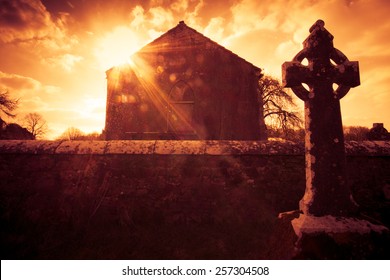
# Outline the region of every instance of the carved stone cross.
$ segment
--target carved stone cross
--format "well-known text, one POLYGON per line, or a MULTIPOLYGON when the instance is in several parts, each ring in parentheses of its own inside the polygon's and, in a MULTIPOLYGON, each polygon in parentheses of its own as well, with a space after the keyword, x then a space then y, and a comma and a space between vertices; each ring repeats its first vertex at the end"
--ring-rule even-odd
POLYGON ((358 62, 349 61, 345 55, 333 46, 333 36, 325 29, 323 20, 318 20, 310 29, 310 34, 303 43, 303 50, 296 55, 291 62, 285 62, 282 66, 283 86, 292 88, 293 92, 305 102, 305 150, 306 172, 306 191, 300 202, 300 209, 305 214, 317 216, 329 215, 342 216, 347 216, 355 212, 357 207, 352 198, 350 190, 346 180, 346 164, 342 121, 339 100, 346 95, 350 88, 360 85, 358 62), (309 66, 302 65, 302 61, 306 58, 309 66), (308 85, 309 91, 304 88, 303 83, 308 85), (333 89, 334 83, 338 87, 333 89))

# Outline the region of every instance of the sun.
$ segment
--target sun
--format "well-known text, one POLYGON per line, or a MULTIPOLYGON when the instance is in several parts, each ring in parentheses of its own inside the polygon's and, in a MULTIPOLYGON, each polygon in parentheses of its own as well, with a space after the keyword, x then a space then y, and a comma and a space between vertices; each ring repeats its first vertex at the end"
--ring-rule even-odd
POLYGON ((118 26, 114 30, 98 40, 97 45, 95 52, 98 62, 100 66, 104 71, 114 66, 123 64, 127 63, 131 63, 131 55, 140 49, 143 45, 137 34, 127 27, 125 26, 118 26))

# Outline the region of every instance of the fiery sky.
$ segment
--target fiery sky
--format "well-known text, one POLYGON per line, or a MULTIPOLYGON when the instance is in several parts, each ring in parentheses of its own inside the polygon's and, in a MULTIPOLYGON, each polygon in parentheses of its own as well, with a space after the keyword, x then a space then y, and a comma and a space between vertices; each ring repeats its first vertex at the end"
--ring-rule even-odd
POLYGON ((334 43, 350 60, 356 60, 360 62, 361 86, 352 90, 341 102, 344 125, 358 125, 371 127, 373 122, 385 122, 385 127, 390 128, 390 1, 386 0, 179 0, 172 1, 160 0, 142 1, 138 0, 0 0, 0 91, 8 90, 13 97, 20 98, 18 116, 31 112, 39 112, 45 117, 51 130, 48 138, 55 138, 71 125, 85 132, 100 131, 104 128, 106 93, 105 70, 114 65, 124 63, 129 55, 155 38, 177 25, 180 20, 264 70, 265 74, 281 79, 281 64, 292 59, 301 48, 311 26, 317 19, 324 19, 326 28, 335 36, 334 43))

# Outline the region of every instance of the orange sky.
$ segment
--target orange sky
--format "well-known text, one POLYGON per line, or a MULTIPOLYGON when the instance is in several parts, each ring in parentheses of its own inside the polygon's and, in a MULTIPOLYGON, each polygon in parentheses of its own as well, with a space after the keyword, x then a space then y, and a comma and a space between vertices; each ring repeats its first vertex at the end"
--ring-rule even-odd
POLYGON ((370 127, 373 122, 383 122, 390 131, 390 1, 386 0, 290 0, 178 0, 174 1, 156 0, 145 1, 105 0, 7 0, 0 2, 0 91, 8 90, 13 97, 20 98, 18 117, 30 112, 40 112, 47 121, 51 130, 48 138, 53 139, 70 126, 76 127, 85 132, 100 131, 104 128, 106 93, 105 70, 116 64, 125 62, 130 54, 176 25, 180 20, 264 70, 268 74, 280 79, 282 62, 291 60, 302 47, 302 41, 307 37, 309 28, 319 17, 325 21, 325 27, 335 36, 334 45, 350 59, 360 62, 361 86, 351 90, 341 103, 344 125, 358 125, 370 127))

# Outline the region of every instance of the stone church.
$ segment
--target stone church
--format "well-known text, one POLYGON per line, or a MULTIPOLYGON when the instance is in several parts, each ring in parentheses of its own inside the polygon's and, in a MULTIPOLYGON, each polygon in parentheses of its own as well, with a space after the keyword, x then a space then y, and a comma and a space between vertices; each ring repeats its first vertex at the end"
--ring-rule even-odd
POLYGON ((107 140, 122 139, 179 139, 202 140, 258 140, 265 139, 265 127, 262 108, 259 103, 257 95, 257 81, 262 74, 260 69, 223 47, 214 42, 188 26, 182 21, 175 27, 144 47, 132 56, 131 62, 125 65, 114 67, 106 71, 107 79, 107 99, 105 133, 107 140))

